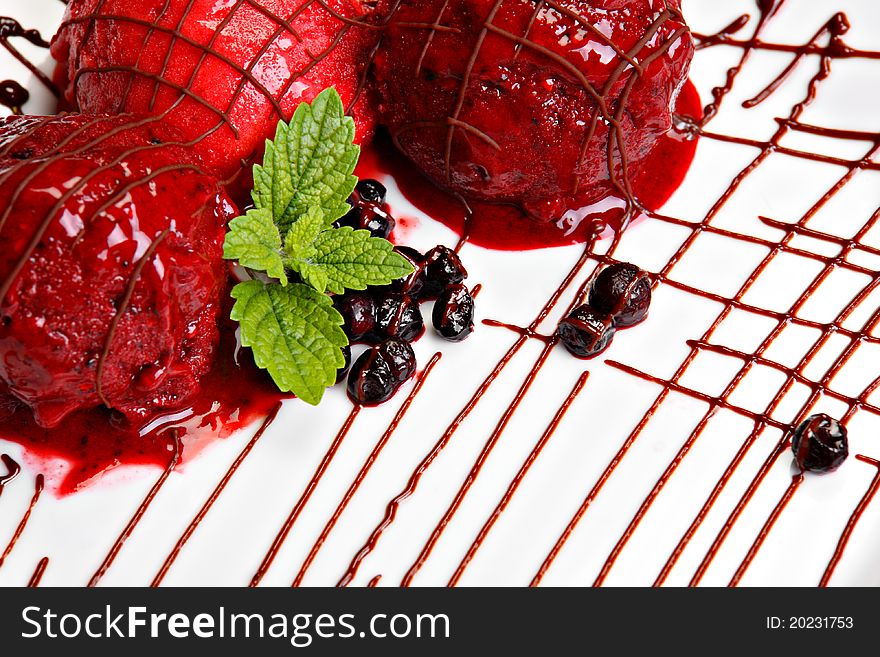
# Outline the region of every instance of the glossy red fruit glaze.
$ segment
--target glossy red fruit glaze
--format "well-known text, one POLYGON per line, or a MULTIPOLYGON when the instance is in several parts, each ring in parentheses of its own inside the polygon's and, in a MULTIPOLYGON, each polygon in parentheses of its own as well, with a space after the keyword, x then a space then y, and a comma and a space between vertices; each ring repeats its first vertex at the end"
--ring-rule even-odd
POLYGON ((689 33, 678 17, 678 0, 566 0, 552 4, 520 0, 453 0, 447 3, 405 0, 392 19, 387 38, 375 61, 381 115, 400 149, 435 183, 466 198, 515 205, 538 220, 555 221, 613 195, 626 195, 631 179, 640 171, 654 146, 672 127, 672 105, 686 77, 694 46, 689 33), (412 26, 425 23, 445 26, 441 31, 412 26), (639 76, 626 57, 643 68, 639 76))
POLYGON ((212 177, 203 174, 197 155, 174 144, 181 139, 175 130, 147 116, 90 117, 69 115, 57 117, 20 117, 0 123, 0 378, 8 392, 30 408, 38 425, 51 428, 75 411, 104 405, 136 424, 168 409, 178 408, 198 390, 200 378, 210 370, 218 337, 217 316, 228 276, 221 249, 225 223, 238 212, 212 177))
MULTIPOLYGON (((383 178, 390 175, 406 199, 430 217, 445 224, 460 235, 467 235, 469 243, 498 250, 525 250, 585 243, 595 231, 601 232, 605 227, 620 231, 626 202, 613 194, 598 202, 580 217, 570 217, 554 222, 527 221, 520 209, 512 206, 469 200, 473 220, 467 223, 465 207, 460 200, 441 190, 412 166, 410 162, 391 145, 387 137, 380 132, 378 139, 363 151, 356 173, 361 177, 383 178)), ((677 132, 674 128, 658 140, 648 155, 642 168, 633 179, 633 191, 642 206, 650 210, 657 210, 668 200, 681 184, 693 160, 697 142, 693 135, 677 132)), ((677 97, 676 114, 693 119, 700 119, 702 106, 696 89, 688 82, 677 97)), ((391 209, 400 225, 408 220, 391 209)))
POLYGON ((87 113, 139 112, 156 114, 168 111, 167 120, 181 129, 186 138, 197 141, 196 147, 206 165, 224 179, 240 171, 243 159, 250 163, 262 153, 265 139, 273 135, 280 111, 287 119, 301 101, 311 101, 321 90, 334 85, 356 120, 359 139, 371 134, 375 122, 369 95, 360 85, 379 31, 361 24, 372 19, 374 2, 355 0, 228 0, 71 0, 61 29, 53 42, 52 53, 60 63, 58 75, 68 105, 87 113))
MULTIPOLYGON (((201 379, 199 391, 179 408, 138 424, 125 421, 117 414, 100 407, 77 411, 67 416, 54 428, 46 429, 37 425, 29 408, 10 396, 0 393, 0 438, 21 444, 26 450, 25 460, 32 463, 34 469, 46 474, 47 484, 58 496, 70 494, 93 482, 105 471, 120 465, 166 467, 174 450, 173 429, 179 433, 183 459, 191 458, 214 439, 224 438, 266 416, 280 400, 290 396, 281 394, 266 373, 255 366, 249 350, 242 350, 236 355, 235 327, 229 322, 221 322, 220 341, 212 369, 201 379)), ((228 316, 228 306, 222 314, 228 316)))

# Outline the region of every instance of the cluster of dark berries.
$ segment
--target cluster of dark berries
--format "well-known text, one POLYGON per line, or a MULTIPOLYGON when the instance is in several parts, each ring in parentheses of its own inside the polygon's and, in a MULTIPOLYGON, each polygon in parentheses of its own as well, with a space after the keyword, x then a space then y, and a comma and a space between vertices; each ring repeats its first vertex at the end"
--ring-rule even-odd
POLYGON ((627 328, 642 322, 647 317, 652 295, 652 285, 648 274, 632 264, 619 263, 605 268, 596 279, 589 293, 588 303, 578 307, 562 320, 557 330, 557 335, 570 353, 580 358, 588 358, 598 355, 610 345, 617 329, 627 328))
MULTIPOLYGON (((402 384, 415 374, 415 357, 410 344, 423 335, 424 323, 420 303, 434 299, 432 318, 434 327, 441 337, 455 342, 465 340, 474 330, 474 299, 464 283, 468 275, 458 255, 447 247, 438 246, 423 254, 411 247, 399 246, 394 249, 410 261, 415 271, 411 275, 388 286, 371 288, 362 292, 353 292, 334 298, 335 306, 344 318, 344 329, 351 343, 365 343, 372 346, 355 363, 348 374, 348 393, 354 402, 365 405, 379 404, 392 397, 402 384)), ((369 204, 384 204, 384 187, 376 181, 362 180, 355 195, 369 204)), ((340 371, 340 381, 345 375, 351 358, 348 351, 346 369, 340 371)), ((383 234, 374 232, 376 236, 387 237, 383 234)))
POLYGON ((849 452, 846 428, 836 420, 825 414, 816 414, 807 418, 795 429, 791 439, 792 449, 797 464, 801 471, 824 472, 830 472, 836 470, 846 459, 849 452))

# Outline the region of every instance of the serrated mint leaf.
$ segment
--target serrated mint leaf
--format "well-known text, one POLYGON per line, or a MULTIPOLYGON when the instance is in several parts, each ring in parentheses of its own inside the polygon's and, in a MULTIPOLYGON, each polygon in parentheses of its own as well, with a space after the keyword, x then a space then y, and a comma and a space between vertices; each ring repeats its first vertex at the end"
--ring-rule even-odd
POLYGON ((267 273, 271 277, 279 279, 282 285, 287 285, 287 278, 282 257, 282 239, 281 234, 274 222, 271 213, 268 209, 252 209, 245 215, 232 220, 224 242, 224 259, 239 261, 242 266, 267 273))
POLYGON ((338 369, 344 366, 344 359, 341 349, 349 343, 342 329, 343 319, 333 306, 330 298, 305 285, 295 283, 286 286, 258 281, 248 281, 235 286, 231 294, 236 301, 230 317, 240 323, 242 344, 252 349, 256 364, 269 372, 279 389, 284 392, 291 392, 304 401, 313 405, 320 403, 325 389, 335 383, 338 369))
POLYGON ((357 179, 352 175, 360 153, 359 147, 353 144, 355 129, 353 120, 345 115, 343 103, 335 89, 331 88, 320 93, 311 104, 301 102, 288 125, 280 121, 274 142, 268 142, 263 164, 255 166, 253 199, 258 208, 270 208, 282 234, 312 207, 321 207, 328 226, 350 210, 346 201, 355 188, 357 179))
POLYGON ((323 213, 319 207, 312 207, 295 223, 291 226, 285 238, 284 246, 286 254, 294 260, 309 258, 314 251, 314 244, 320 234, 327 229, 323 213))
POLYGON ((298 259, 288 250, 288 264, 304 278, 311 277, 323 282, 313 271, 317 268, 326 278, 325 287, 315 286, 320 291, 328 290, 335 294, 342 294, 346 289, 363 290, 370 286, 386 285, 413 272, 413 267, 407 259, 394 251, 391 243, 384 239, 372 237, 368 231, 342 227, 321 232, 309 247, 300 249, 298 259))

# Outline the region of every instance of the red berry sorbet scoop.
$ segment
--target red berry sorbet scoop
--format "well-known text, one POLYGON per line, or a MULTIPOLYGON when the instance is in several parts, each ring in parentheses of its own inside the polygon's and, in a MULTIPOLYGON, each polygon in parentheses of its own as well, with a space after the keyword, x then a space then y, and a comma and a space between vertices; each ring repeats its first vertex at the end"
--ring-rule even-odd
POLYGON ((224 225, 238 212, 212 177, 205 175, 197 154, 178 145, 182 138, 175 130, 152 117, 135 116, 93 117, 64 115, 57 117, 18 117, 0 121, 0 354, 0 395, 11 395, 32 408, 37 423, 50 428, 74 411, 104 404, 136 422, 168 408, 179 408, 198 390, 200 377, 209 371, 218 337, 217 318, 228 275, 222 256, 224 225))
POLYGON ((672 108, 686 77, 695 46, 680 14, 678 0, 403 0, 394 15, 375 61, 382 122, 386 122, 398 147, 435 183, 466 198, 515 205, 539 220, 554 221, 610 195, 632 199, 630 182, 659 138, 672 128, 672 108))
POLYGON ((52 53, 60 63, 58 74, 68 106, 86 113, 110 114, 124 112, 159 114, 193 141, 206 166, 224 180, 261 155, 266 138, 273 136, 278 119, 290 117, 300 101, 310 101, 324 89, 334 85, 355 119, 360 139, 370 134, 375 124, 368 91, 362 84, 379 31, 373 24, 383 0, 70 0, 62 27, 52 43, 52 53))

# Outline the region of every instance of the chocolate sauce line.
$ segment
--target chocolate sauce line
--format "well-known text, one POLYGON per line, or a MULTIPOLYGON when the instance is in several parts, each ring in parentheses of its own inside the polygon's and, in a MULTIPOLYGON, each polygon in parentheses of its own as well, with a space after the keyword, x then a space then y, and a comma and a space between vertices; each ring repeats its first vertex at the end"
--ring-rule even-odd
MULTIPOLYGON (((114 303, 116 309, 105 339, 103 348, 98 360, 96 370, 96 393, 103 404, 109 408, 113 407, 105 395, 103 388, 104 370, 112 349, 113 342, 120 323, 128 309, 144 268, 152 261, 156 251, 162 242, 166 239, 170 232, 170 228, 165 228, 157 237, 153 239, 144 254, 137 262, 121 298, 114 303)), ((179 456, 179 436, 175 441, 175 458, 179 456)))
POLYGON ((44 478, 43 474, 38 474, 35 479, 34 489, 34 493, 18 525, 0 558, 0 569, 13 550, 24 531, 27 525, 35 507, 40 498, 44 488, 44 478))
MULTIPOLYGON (((459 509, 469 491, 514 415, 529 392, 534 381, 542 369, 559 339, 555 336, 545 344, 537 359, 523 381, 510 404, 505 410, 483 447, 467 476, 441 519, 437 524, 414 562, 405 575, 401 583, 403 587, 409 586, 416 575, 427 561, 440 537, 459 509)), ((585 300, 592 279, 588 279, 580 288, 567 308, 565 314, 569 313, 585 300)), ((522 334, 516 343, 527 341, 527 337, 522 334)), ((537 328, 538 324, 533 324, 532 329, 537 328)))
POLYGON ((828 585, 834 572, 840 561, 853 532, 858 522, 880 488, 880 461, 860 454, 855 457, 859 461, 875 467, 877 471, 868 488, 848 520, 838 542, 834 552, 819 582, 819 587, 824 588, 828 585))
MULTIPOLYGON (((764 462, 722 527, 691 580, 692 585, 697 585, 709 566, 735 523, 756 492, 779 457, 788 450, 788 436, 784 434, 774 449, 764 462)), ((823 377, 821 383, 827 384, 848 361, 855 351, 859 342, 852 342, 836 360, 823 377)), ((827 341, 829 335, 825 334, 801 362, 808 363, 827 341)), ((789 377, 784 388, 777 394, 772 403, 774 407, 784 398, 791 386, 793 378, 789 377)), ((880 321, 880 307, 868 322, 868 330, 872 330, 880 321)), ((809 409, 819 397, 814 391, 801 409, 809 409)), ((746 443, 750 446, 757 437, 761 427, 756 427, 746 443)), ((725 473, 730 475, 742 459, 738 454, 737 458, 725 473)), ((876 381, 863 395, 867 396, 876 385, 876 381)), ((799 417, 804 416, 806 411, 802 410, 799 417)), ((857 405, 850 405, 850 410, 854 409, 857 405)), ((747 449, 742 451, 743 457, 747 449)), ((846 310, 852 311, 853 306, 846 310)))
POLYGON ((239 453, 206 500, 179 538, 151 582, 151 587, 158 587, 161 583, 187 543, 223 492, 242 464, 247 458, 255 446, 275 420, 282 406, 280 401, 273 409, 256 432, 239 453))
POLYGON ((110 568, 127 541, 131 536, 171 474, 179 463, 182 455, 182 447, 178 430, 172 430, 173 451, 166 467, 138 506, 128 522, 122 530, 99 566, 86 585, 90 588, 96 586, 110 568))
MULTIPOLYGON (((395 521, 400 505, 415 493, 421 478, 446 447, 459 427, 479 403, 501 373, 528 341, 528 337, 520 336, 496 364, 490 373, 477 388, 463 408, 412 473, 404 489, 387 504, 384 517, 374 529, 366 542, 354 556, 337 586, 347 586, 354 579, 361 564, 375 548, 387 528, 395 521)), ((539 311, 531 326, 537 329, 544 321, 557 305, 565 292, 579 275, 590 259, 593 242, 589 242, 585 247, 581 255, 549 299, 539 311)))
MULTIPOLYGON (((714 557, 733 525, 787 445, 787 435, 783 435, 776 447, 759 470, 705 556, 691 582, 697 584, 714 557)), ((877 309, 859 332, 850 337, 850 343, 823 376, 802 408, 799 418, 817 402, 820 393, 851 358, 859 344, 866 341, 880 318, 880 309, 877 309)), ((829 258, 823 271, 807 289, 791 310, 792 315, 798 311, 832 272, 837 261, 845 256, 875 224, 880 214, 879 210, 866 223, 849 245, 845 247, 837 258, 829 258)), ((784 398, 803 371, 835 332, 826 329, 801 362, 787 373, 787 381, 771 402, 766 414, 770 415, 784 398)), ((850 316, 878 285, 879 280, 876 271, 872 280, 841 312, 834 323, 840 323, 850 316)), ((803 226, 852 176, 855 172, 851 170, 830 189, 799 223, 803 226)), ((748 448, 756 438, 762 427, 757 425, 741 451, 724 474, 729 477, 744 457, 748 448)), ((772 341, 784 330, 785 322, 781 322, 772 333, 756 355, 763 353, 772 341)), ((869 391, 865 391, 860 397, 849 404, 850 411, 865 404, 869 391)), ((722 480, 709 501, 714 500, 727 480, 722 480)), ((686 543, 694 532, 690 529, 682 540, 686 543)), ((793 231, 786 234, 786 239, 790 239, 797 231, 793 231)))
MULTIPOLYGON (((806 46, 770 42, 759 39, 737 39, 722 34, 708 35, 697 33, 692 33, 694 37, 699 43, 698 49, 720 45, 757 50, 782 52, 796 55, 822 55, 827 47, 816 44, 810 44, 806 46)), ((857 49, 844 44, 834 46, 834 57, 840 59, 854 58, 873 59, 880 59, 880 51, 873 51, 857 49)))
POLYGON ((301 513, 310 500, 312 495, 319 484, 363 407, 359 405, 354 405, 309 481, 297 500, 275 537, 270 547, 252 578, 249 587, 257 587, 270 568, 282 546, 301 513))
MULTIPOLYGON (((704 107, 702 120, 699 125, 704 126, 716 116, 726 96, 732 89, 736 79, 748 61, 764 28, 769 20, 777 13, 784 0, 755 0, 758 6, 759 14, 755 29, 751 39, 743 43, 741 56, 739 62, 728 70, 724 84, 712 90, 713 101, 704 107)), ((721 34, 727 35, 731 29, 740 29, 748 23, 742 23, 741 18, 723 30, 721 34)))
POLYGON ((408 412, 411 405, 419 393, 432 370, 442 357, 442 353, 436 352, 419 377, 415 385, 363 464, 358 473, 322 530, 312 547, 292 583, 293 588, 300 586, 307 572, 326 540, 369 472, 402 421, 408 412))
POLYGON ((39 586, 45 571, 49 563, 49 557, 43 557, 38 563, 33 573, 28 582, 27 587, 30 588, 35 588, 39 586))
POLYGON ((746 572, 778 519, 793 497, 795 493, 805 479, 802 473, 793 476, 790 484, 762 527, 742 562, 731 579, 728 586, 733 587, 737 586, 746 572))
POLYGON ((479 532, 457 567, 446 586, 452 587, 456 586, 493 527, 507 507, 531 468, 553 436, 574 402, 583 390, 589 377, 589 372, 585 371, 578 378, 572 389, 523 463, 505 491, 502 497, 481 528, 479 532))
POLYGON ((6 474, 0 477, 0 495, 1 497, 6 486, 12 482, 21 473, 21 466, 7 454, 0 455, 0 459, 6 469, 6 474))

